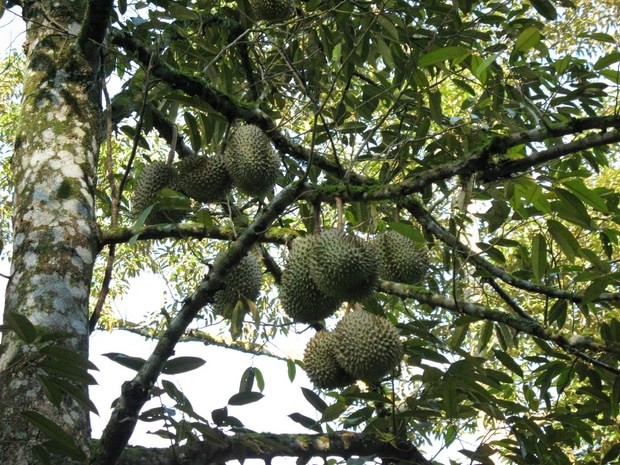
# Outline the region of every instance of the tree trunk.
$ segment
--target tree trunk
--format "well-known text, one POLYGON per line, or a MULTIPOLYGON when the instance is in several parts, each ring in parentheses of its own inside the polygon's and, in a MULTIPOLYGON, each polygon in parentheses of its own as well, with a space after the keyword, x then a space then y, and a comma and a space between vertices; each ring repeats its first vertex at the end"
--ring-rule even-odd
POLYGON ((76 354, 75 360, 88 357, 88 302, 93 266, 97 252, 97 231, 94 216, 94 184, 101 129, 99 82, 93 67, 79 50, 77 36, 85 3, 79 1, 56 3, 45 1, 37 3, 24 2, 23 15, 27 22, 27 50, 23 105, 12 161, 14 181, 14 238, 11 274, 6 293, 4 321, 14 328, 20 314, 33 324, 38 337, 35 341, 17 331, 3 334, 0 361, 0 454, 3 463, 15 465, 36 463, 36 456, 46 455, 67 438, 75 442, 78 451, 87 453, 90 434, 88 411, 62 388, 71 383, 84 394, 87 387, 77 372, 70 371, 80 366, 57 366, 49 346, 53 344, 56 350, 68 349, 76 354), (66 437, 41 427, 41 417, 49 419, 67 433, 66 437), (52 378, 61 389, 49 391, 52 378), (49 380, 45 391, 41 380, 49 380))

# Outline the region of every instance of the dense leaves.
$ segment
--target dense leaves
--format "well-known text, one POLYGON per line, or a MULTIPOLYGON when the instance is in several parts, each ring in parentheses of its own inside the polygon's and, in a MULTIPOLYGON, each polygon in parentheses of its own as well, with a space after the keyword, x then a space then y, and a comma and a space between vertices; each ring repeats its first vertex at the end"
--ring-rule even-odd
MULTIPOLYGON (((546 0, 423 2, 297 1, 294 15, 272 22, 256 21, 248 0, 120 2, 111 27, 105 59, 106 73, 122 83, 111 91, 109 143, 117 149, 99 164, 97 199, 102 243, 115 248, 110 260, 96 264, 102 292, 122 293, 128 279, 148 269, 164 277, 169 284, 170 303, 148 316, 143 326, 163 342, 189 328, 229 334, 259 351, 262 343, 309 328, 289 321, 278 300, 278 287, 292 238, 330 229, 344 230, 365 242, 389 230, 407 237, 428 255, 430 275, 415 286, 383 281, 363 303, 366 310, 387 317, 402 337, 405 356, 395 375, 326 393, 303 388, 303 396, 317 412, 313 418, 298 412, 274 412, 318 433, 343 428, 414 444, 430 454, 431 445, 449 448, 453 463, 494 463, 498 456, 517 464, 613 463, 620 456, 618 427, 620 395, 620 332, 618 251, 620 247, 620 184, 617 173, 620 118, 617 105, 620 53, 608 9, 620 14, 616 4, 546 0), (175 159, 224 153, 234 126, 248 123, 267 136, 282 162, 273 191, 258 199, 237 190, 222 195, 222 201, 200 203, 168 188, 139 217, 132 216, 131 199, 138 171, 151 163, 171 164, 175 159), (260 297, 235 295, 237 303, 221 316, 212 311, 212 297, 226 283, 225 273, 252 247, 263 258, 263 291, 260 297), (149 209, 182 210, 183 221, 144 226, 149 209), (213 260, 230 242, 235 244, 223 265, 213 260), (611 27, 607 30, 592 29, 594 24, 611 27)), ((140 413, 140 420, 165 422, 158 435, 177 442, 204 440, 222 443, 221 431, 240 431, 244 425, 224 407, 212 411, 210 421, 200 416, 178 386, 164 379, 154 393, 170 397, 187 418, 180 421, 163 406, 140 413)), ((166 362, 109 352, 108 358, 143 375, 160 361, 159 372, 170 375, 196 369, 206 361, 196 357, 176 357, 166 362)), ((248 408, 265 396, 263 373, 251 366, 242 375, 238 393, 231 393, 227 405, 248 408)), ((26 344, 36 341, 40 330, 18 314, 4 320, 26 344)), ((53 441, 73 447, 53 424, 31 412, 26 417, 53 441)), ((108 328, 123 325, 104 309, 97 323, 108 328)), ((301 363, 289 359, 286 368, 292 382, 301 363)), ((332 327, 352 303, 318 326, 332 327)), ((53 402, 58 380, 44 379, 53 402)), ((66 370, 58 375, 75 382, 89 383, 66 370)), ((88 402, 62 383, 58 391, 88 402)))

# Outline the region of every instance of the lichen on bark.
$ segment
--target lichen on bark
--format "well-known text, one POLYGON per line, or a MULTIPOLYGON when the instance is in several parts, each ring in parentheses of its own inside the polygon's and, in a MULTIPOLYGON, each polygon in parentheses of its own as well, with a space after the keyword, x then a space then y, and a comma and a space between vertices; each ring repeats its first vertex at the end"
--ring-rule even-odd
MULTIPOLYGON (((93 266, 97 251, 97 232, 94 215, 94 183, 102 121, 96 72, 76 49, 76 30, 84 4, 80 2, 63 2, 61 13, 58 4, 41 2, 36 4, 24 4, 24 16, 27 20, 27 40, 29 45, 24 82, 24 94, 12 161, 14 185, 14 238, 10 279, 6 290, 5 311, 23 315, 44 333, 66 334, 58 343, 86 359, 88 353, 88 299, 93 266), (54 13, 53 27, 44 27, 50 20, 50 12, 54 13), (64 25, 64 33, 57 30, 64 25)), ((23 417, 23 411, 35 411, 54 422, 70 435, 84 452, 88 451, 89 431, 88 412, 67 395, 57 407, 48 401, 39 380, 42 371, 35 366, 22 367, 19 362, 35 350, 36 345, 28 344, 10 332, 3 334, 2 343, 4 350, 0 359, 0 417, 3 427, 0 431, 0 455, 4 462, 16 465, 35 463, 32 446, 47 440, 46 436, 23 417)))

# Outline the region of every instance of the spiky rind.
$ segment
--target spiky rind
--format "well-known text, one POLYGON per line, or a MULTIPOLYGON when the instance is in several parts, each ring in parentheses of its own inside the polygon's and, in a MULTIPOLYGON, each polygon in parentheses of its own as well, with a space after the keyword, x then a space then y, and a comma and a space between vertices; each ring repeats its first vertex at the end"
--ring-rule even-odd
POLYGON ((359 237, 342 233, 336 230, 327 230, 314 237, 310 265, 310 273, 318 288, 326 294, 336 299, 344 301, 358 301, 370 295, 375 289, 378 283, 378 260, 374 247, 359 237))
POLYGON ((156 205, 144 222, 148 224, 171 223, 181 221, 186 215, 186 211, 170 209, 161 209, 156 206, 162 201, 160 194, 163 189, 171 186, 173 175, 173 169, 166 163, 162 161, 157 161, 144 166, 137 177, 132 196, 132 214, 135 219, 147 208, 152 205, 156 205))
POLYGON ((251 5, 257 20, 265 20, 269 22, 276 22, 284 20, 290 17, 294 14, 294 4, 293 0, 252 0, 251 5))
POLYGON ((232 186, 232 180, 225 164, 223 157, 215 155, 210 157, 202 156, 193 156, 187 157, 177 162, 174 166, 173 187, 180 192, 200 202, 207 203, 223 199, 232 186))
MULTIPOLYGON (((224 281, 224 288, 216 292, 214 296, 214 311, 218 314, 224 315, 226 308, 230 308, 234 306, 241 297, 255 302, 260 292, 262 281, 262 271, 257 257, 251 253, 247 253, 228 273, 224 281)), ((220 254, 215 259, 216 263, 224 255, 220 254)))
POLYGON ((337 324, 334 330, 334 354, 339 365, 352 377, 369 382, 378 381, 399 364, 403 354, 403 347, 396 329, 386 318, 373 314, 361 309, 348 312, 337 324))
POLYGON ((271 190, 280 173, 280 159, 271 147, 270 140, 260 128, 254 125, 245 125, 236 129, 229 139, 225 154, 226 166, 235 186, 242 192, 250 196, 259 197, 264 195, 271 190))
POLYGON ((320 290, 308 272, 312 253, 312 236, 298 238, 294 241, 288 261, 282 274, 279 295, 282 306, 289 317, 297 322, 310 323, 318 321, 328 317, 335 313, 340 306, 341 301, 327 295, 320 290))
POLYGON ((422 281, 426 277, 428 270, 428 254, 426 249, 420 246, 412 240, 394 231, 388 231, 375 238, 374 243, 377 249, 380 263, 380 277, 386 280, 399 282, 409 284, 416 284, 422 281))
POLYGON ((335 343, 333 334, 326 331, 319 331, 311 338, 306 346, 303 359, 306 373, 308 377, 316 387, 324 389, 331 389, 348 386, 356 380, 345 372, 335 359, 334 347, 335 343))
POLYGON ((149 206, 153 204, 156 194, 162 189, 169 186, 172 176, 172 170, 165 162, 157 161, 144 166, 137 177, 134 187, 132 198, 132 212, 136 217, 149 206))

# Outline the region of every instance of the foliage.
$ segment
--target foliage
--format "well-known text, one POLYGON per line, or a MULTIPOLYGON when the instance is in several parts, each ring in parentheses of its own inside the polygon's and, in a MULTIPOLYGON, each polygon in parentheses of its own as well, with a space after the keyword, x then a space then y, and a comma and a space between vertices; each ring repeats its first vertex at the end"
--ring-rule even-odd
MULTIPOLYGON (((99 166, 96 197, 103 246, 109 251, 96 265, 91 321, 103 328, 122 326, 100 303, 123 292, 129 279, 149 270, 165 277, 171 293, 167 308, 152 314, 142 329, 173 347, 185 330, 232 336, 255 349, 275 337, 308 328, 289 321, 276 296, 292 239, 324 229, 341 228, 367 240, 392 229, 428 249, 429 276, 416 286, 383 281, 362 306, 389 318, 403 337, 405 356, 398 371, 374 385, 361 383, 329 392, 303 390, 319 421, 295 412, 290 418, 319 434, 343 428, 388 442, 413 444, 425 453, 435 443, 446 449, 473 435, 478 443, 453 455, 452 462, 492 464, 498 456, 510 463, 585 464, 613 463, 620 455, 620 294, 615 292, 619 283, 620 215, 617 168, 620 119, 618 104, 620 50, 614 24, 605 23, 616 4, 546 0, 527 1, 297 1, 295 16, 274 24, 255 20, 248 0, 120 1, 111 21, 104 65, 107 74, 121 79, 106 109, 109 124, 99 166), (273 191, 257 199, 235 190, 222 202, 200 204, 169 189, 152 208, 188 210, 189 217, 180 224, 143 225, 145 216, 132 216, 130 201, 136 173, 149 163, 200 154, 224 154, 228 135, 241 123, 261 127, 284 163, 273 191), (243 298, 223 317, 212 312, 212 297, 226 272, 249 250, 263 257, 263 293, 256 303, 243 298), (216 267, 215 256, 224 249, 230 250, 216 267), (609 30, 593 29, 600 17, 609 30)), ((184 416, 181 422, 162 407, 140 413, 140 421, 164 421, 158 433, 180 445, 205 440, 217 445, 228 444, 220 432, 244 432, 243 424, 223 407, 206 419, 197 414, 179 387, 164 379, 150 393, 169 396, 184 416)), ((150 387, 149 377, 189 370, 201 365, 201 359, 179 357, 161 361, 161 351, 145 361, 114 352, 106 356, 139 372, 130 388, 150 387)), ((259 370, 248 369, 228 405, 244 405, 260 400, 265 382, 259 370)), ((18 318, 11 327, 30 344, 37 332, 18 318)), ((117 439, 118 419, 111 417, 101 448, 117 439)), ((33 413, 28 420, 62 438, 53 425, 33 413)), ((131 409, 122 399, 115 408, 122 419, 131 409)), ((321 325, 332 327, 353 302, 321 325)), ((302 362, 288 362, 291 379, 302 362)), ((252 456, 246 443, 238 457, 252 456)))

